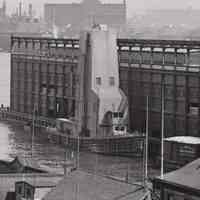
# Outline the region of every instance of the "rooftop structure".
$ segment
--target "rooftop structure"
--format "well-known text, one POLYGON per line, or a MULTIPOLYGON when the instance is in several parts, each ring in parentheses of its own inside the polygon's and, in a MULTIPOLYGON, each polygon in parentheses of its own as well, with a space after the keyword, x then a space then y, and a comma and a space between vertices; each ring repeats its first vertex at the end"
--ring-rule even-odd
POLYGON ((173 137, 165 138, 164 141, 164 168, 166 172, 167 172, 178 169, 183 166, 193 161, 198 158, 199 158, 200 148, 200 139, 199 137, 185 136, 175 136, 173 137))
POLYGON ((5 200, 7 196, 13 194, 14 192, 14 199, 15 197, 15 183, 20 182, 26 182, 30 184, 30 182, 34 186, 38 188, 50 188, 55 187, 57 183, 61 180, 62 180, 63 176, 61 175, 52 174, 46 173, 29 173, 25 174, 19 173, 15 173, 11 174, 0 174, 0 200, 5 200))
POLYGON ((193 200, 199 199, 200 195, 200 186, 199 182, 200 170, 200 159, 198 159, 192 162, 193 163, 188 164, 180 169, 166 174, 162 177, 164 178, 159 177, 155 178, 154 183, 154 189, 156 189, 160 190, 161 194, 161 199, 163 200, 167 200, 171 198, 175 200, 180 199, 195 199, 193 200))

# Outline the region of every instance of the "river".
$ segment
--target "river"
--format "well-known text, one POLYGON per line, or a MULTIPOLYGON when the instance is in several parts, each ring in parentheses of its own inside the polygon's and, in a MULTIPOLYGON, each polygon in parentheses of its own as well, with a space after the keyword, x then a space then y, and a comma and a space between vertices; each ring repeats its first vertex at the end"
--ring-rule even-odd
MULTIPOLYGON (((105 175, 109 175, 121 178, 125 178, 128 174, 131 182, 141 180, 143 173, 143 162, 141 158, 132 158, 105 156, 89 153, 81 152, 79 158, 80 168, 86 171, 97 173, 105 175)), ((23 156, 29 158, 31 154, 31 133, 26 131, 21 127, 11 124, 0 122, 0 159, 13 159, 17 155, 23 156)), ((61 163, 65 160, 65 149, 61 147, 51 143, 41 134, 45 133, 37 133, 34 139, 34 146, 33 151, 34 157, 38 163, 45 167, 49 167, 50 171, 62 172, 64 171, 61 163)), ((0 71, 0 104, 5 104, 3 105, 9 106, 10 98, 10 55, 5 53, 0 53, 0 60, 1 64, 0 71)), ((158 175, 158 171, 153 169, 149 166, 149 172, 150 176, 158 175)), ((73 154, 76 156, 76 153, 73 154)))

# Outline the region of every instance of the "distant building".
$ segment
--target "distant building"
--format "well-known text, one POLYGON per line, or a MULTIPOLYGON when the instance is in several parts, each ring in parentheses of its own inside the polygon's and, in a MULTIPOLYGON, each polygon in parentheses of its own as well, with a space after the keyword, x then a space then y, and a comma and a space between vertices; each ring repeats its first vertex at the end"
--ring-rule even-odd
POLYGON ((173 137, 165 138, 164 143, 164 153, 165 151, 164 158, 164 168, 165 172, 173 171, 174 170, 178 169, 191 162, 199 158, 200 152, 200 139, 199 137, 185 136, 177 136, 173 137))
POLYGON ((59 27, 71 27, 79 32, 79 30, 80 30, 86 27, 91 27, 91 25, 96 24, 106 24, 109 26, 114 27, 118 29, 124 25, 125 25, 126 21, 126 5, 125 0, 123 0, 123 3, 115 4, 104 4, 102 3, 98 0, 83 0, 80 4, 76 3, 68 4, 45 4, 44 11, 44 17, 49 26, 55 25, 59 27))
POLYGON ((35 183, 37 182, 33 180, 31 181, 20 181, 15 183, 15 199, 18 200, 26 199, 35 200, 41 199, 56 186, 56 184, 48 181, 44 182, 39 182, 35 183))
POLYGON ((200 186, 199 182, 200 176, 200 159, 198 159, 180 169, 166 174, 165 173, 163 177, 158 177, 154 179, 153 184, 155 192, 156 190, 160 195, 160 199, 163 200, 178 200, 182 199, 187 200, 198 200, 200 197, 200 186))
POLYGON ((63 179, 63 175, 60 175, 48 173, 29 173, 25 174, 19 173, 15 173, 11 174, 0 174, 0 200, 8 200, 13 199, 11 200, 27 199, 31 199, 31 200, 35 199, 40 199, 45 195, 53 188, 63 179))

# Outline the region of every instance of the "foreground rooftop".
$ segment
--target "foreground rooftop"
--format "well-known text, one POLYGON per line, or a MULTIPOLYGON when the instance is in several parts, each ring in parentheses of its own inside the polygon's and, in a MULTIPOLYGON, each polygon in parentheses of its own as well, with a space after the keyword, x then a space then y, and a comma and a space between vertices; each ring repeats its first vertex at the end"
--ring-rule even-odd
POLYGON ((155 187, 159 187, 164 184, 165 185, 168 187, 173 187, 175 191, 180 191, 184 193, 189 193, 193 195, 196 195, 200 197, 200 159, 198 159, 177 170, 166 174, 162 177, 158 177, 154 180, 155 186, 155 187))
POLYGON ((55 188, 44 197, 44 200, 70 200, 74 199, 81 200, 118 200, 137 200, 142 198, 146 194, 142 186, 137 185, 133 185, 122 182, 109 178, 87 173, 82 171, 74 171, 68 175, 61 181, 58 184, 55 188))

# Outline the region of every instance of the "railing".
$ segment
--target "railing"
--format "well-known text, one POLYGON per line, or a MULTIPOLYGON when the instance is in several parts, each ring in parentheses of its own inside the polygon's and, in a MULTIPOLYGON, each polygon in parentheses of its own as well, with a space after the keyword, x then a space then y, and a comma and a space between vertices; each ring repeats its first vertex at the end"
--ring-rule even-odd
MULTIPOLYGON (((32 120, 33 116, 34 115, 24 113, 14 112, 13 112, 8 109, 0 109, 0 120, 14 121, 27 125, 31 125, 32 120)), ((56 123, 54 119, 52 119, 40 116, 36 116, 36 123, 35 121, 36 126, 41 127, 55 127, 55 123, 56 123)))

